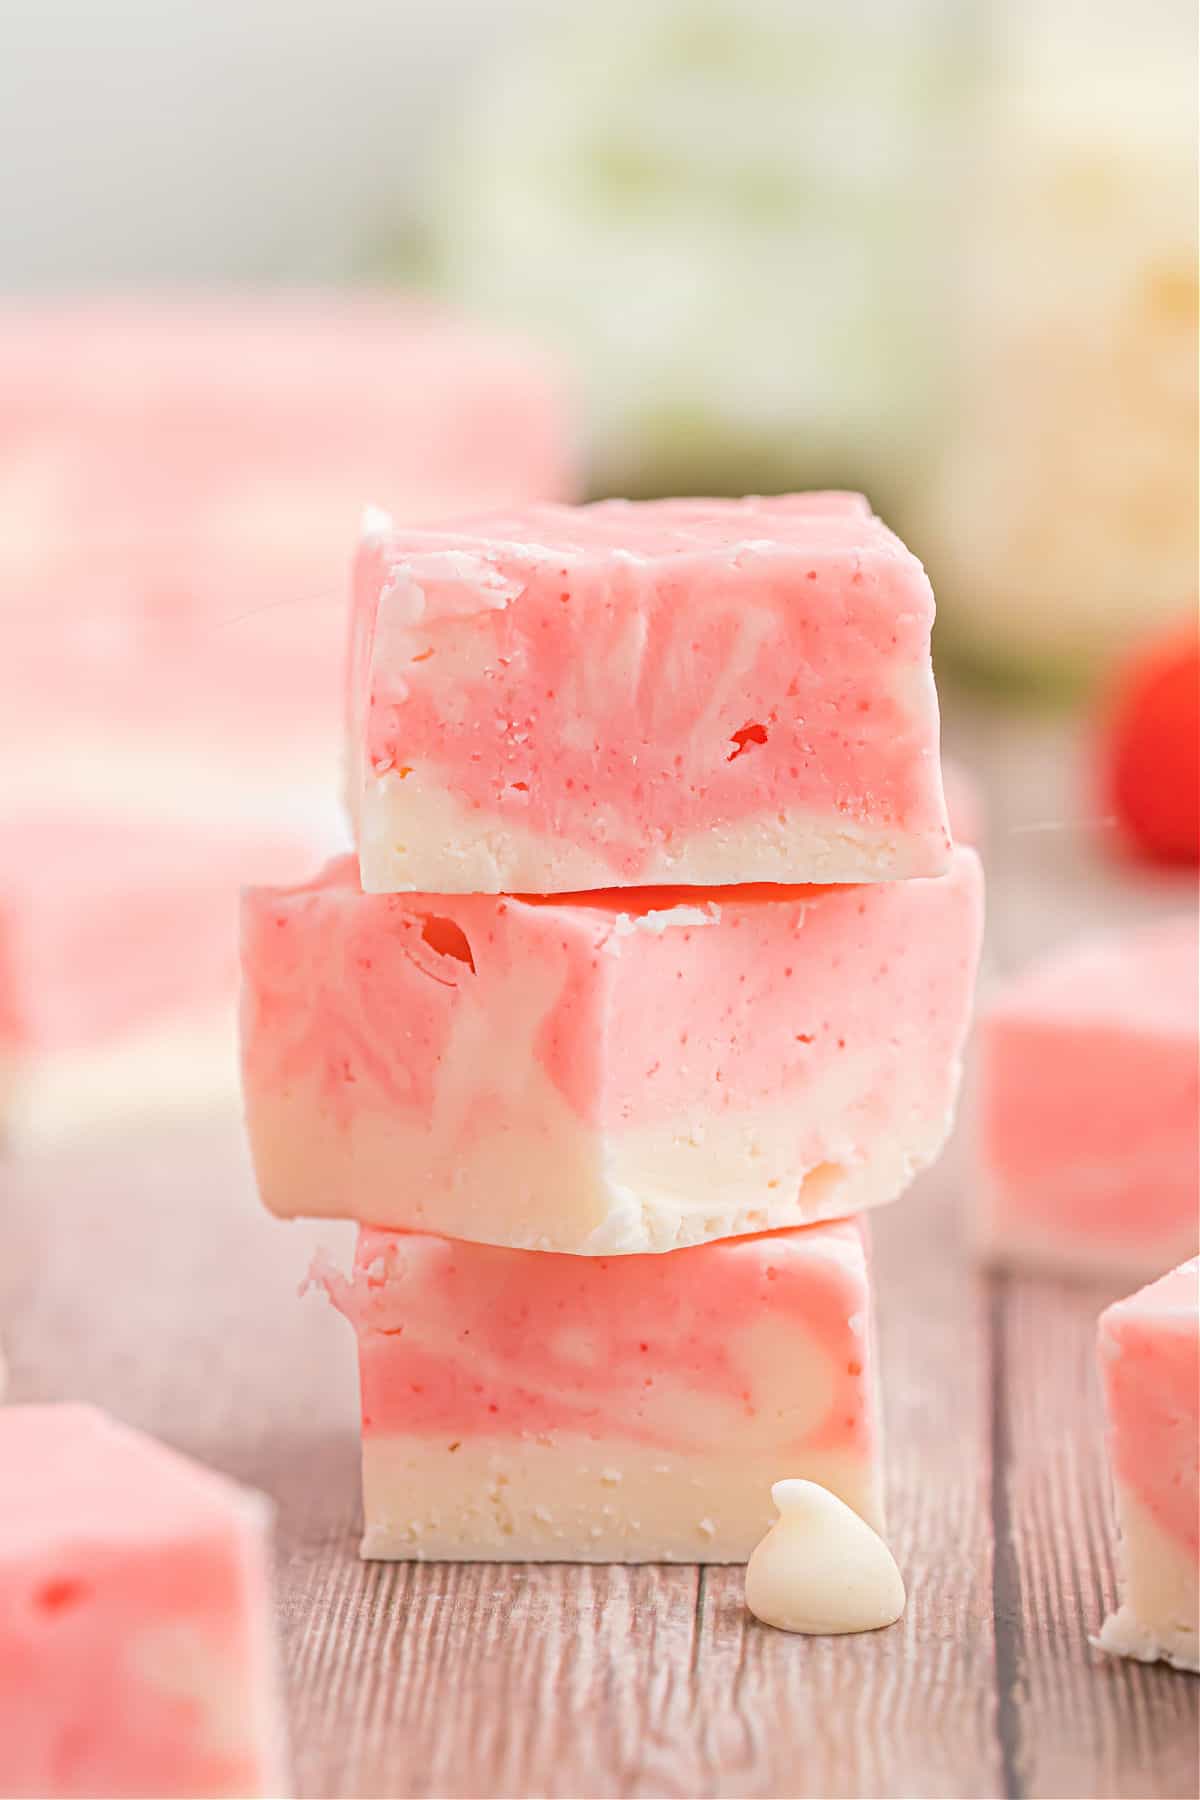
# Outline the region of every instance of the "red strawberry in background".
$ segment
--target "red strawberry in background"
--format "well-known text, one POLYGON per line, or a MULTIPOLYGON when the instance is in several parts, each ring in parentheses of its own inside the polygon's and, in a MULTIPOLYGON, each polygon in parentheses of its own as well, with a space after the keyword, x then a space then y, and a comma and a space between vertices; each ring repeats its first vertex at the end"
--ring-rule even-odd
POLYGON ((1100 736, 1102 796, 1106 811, 1113 813, 1132 852, 1156 864, 1193 865, 1200 861, 1200 628, 1193 624, 1157 637, 1126 659, 1113 685, 1100 736))

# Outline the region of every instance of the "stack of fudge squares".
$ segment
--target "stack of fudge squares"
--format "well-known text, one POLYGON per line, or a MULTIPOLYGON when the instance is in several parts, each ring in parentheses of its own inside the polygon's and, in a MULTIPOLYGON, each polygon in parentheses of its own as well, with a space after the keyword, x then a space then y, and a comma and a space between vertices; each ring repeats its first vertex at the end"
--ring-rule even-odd
POLYGON ((261 1198, 275 1215, 350 1218, 360 1227, 351 1274, 324 1269, 325 1287, 357 1331, 362 1399, 365 1555, 388 1558, 742 1562, 772 1522, 771 1484, 796 1476, 822 1482, 877 1527, 882 1524, 881 1441, 865 1213, 898 1199, 942 1147, 952 1120, 982 930, 982 874, 974 851, 952 846, 943 799, 930 640, 934 601, 921 565, 856 495, 814 494, 762 500, 543 505, 458 526, 404 531, 369 516, 354 573, 348 683, 348 787, 356 850, 301 887, 250 890, 243 909, 243 1080, 261 1198))

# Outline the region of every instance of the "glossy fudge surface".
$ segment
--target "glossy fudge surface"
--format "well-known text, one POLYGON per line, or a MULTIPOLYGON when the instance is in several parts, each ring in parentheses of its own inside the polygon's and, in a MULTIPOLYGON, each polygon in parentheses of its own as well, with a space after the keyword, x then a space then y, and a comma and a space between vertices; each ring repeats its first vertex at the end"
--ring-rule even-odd
POLYGON ((1099 1357, 1107 1410, 1110 1461, 1120 1539, 1121 1607, 1105 1622, 1099 1641, 1102 1648, 1144 1660, 1165 1659, 1184 1669, 1200 1670, 1200 1582, 1198 1453, 1200 1449, 1200 1259, 1194 1258, 1150 1286, 1105 1310, 1099 1324, 1099 1357))
POLYGON ((358 1333, 363 1415, 365 1555, 402 1560, 743 1561, 774 1519, 770 1487, 785 1474, 818 1480, 878 1526, 882 1509, 868 1273, 861 1231, 845 1221, 690 1248, 671 1256, 588 1258, 505 1250, 422 1235, 362 1230, 351 1280, 325 1272, 324 1282, 358 1333))
POLYGON ((243 1081, 251 1142, 263 1201, 278 1215, 336 1216, 522 1248, 599 1254, 662 1251, 735 1234, 847 1215, 895 1198, 942 1146, 953 1112, 981 932, 982 877, 975 853, 960 849, 945 877, 849 887, 621 890, 561 897, 363 895, 350 857, 332 865, 308 887, 249 891, 243 902, 243 1081))
POLYGON ((284 1790, 269 1606, 267 1502, 88 1407, 67 1405, 0 1408, 0 1795, 29 1797, 274 1796, 284 1790))
POLYGON ((350 796, 365 887, 370 891, 553 892, 656 883, 861 881, 938 874, 948 865, 950 842, 938 758, 938 713, 929 655, 934 598, 920 564, 856 495, 812 494, 761 500, 609 501, 586 507, 538 506, 437 531, 389 530, 382 520, 365 536, 355 579, 348 706, 350 796))
POLYGON ((1194 915, 1071 943, 1023 972, 986 1006, 980 1020, 980 1228, 983 1247, 997 1259, 1086 1272, 1097 1268, 1150 1276, 1196 1249, 1200 1201, 1199 934, 1194 915))

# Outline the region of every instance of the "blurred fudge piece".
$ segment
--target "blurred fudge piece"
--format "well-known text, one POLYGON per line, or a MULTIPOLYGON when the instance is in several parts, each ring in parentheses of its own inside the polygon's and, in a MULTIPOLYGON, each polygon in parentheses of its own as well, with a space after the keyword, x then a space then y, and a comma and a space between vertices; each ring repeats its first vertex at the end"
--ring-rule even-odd
POLYGON ((982 1247, 999 1261, 1085 1272, 1099 1270, 1151 1275, 1196 1249, 1200 1195, 1200 1077, 1198 1073, 1198 926, 1194 915, 1072 943, 1028 968, 985 1006, 980 1019, 980 1222, 982 1247))
POLYGON ((356 576, 349 701, 350 798, 364 886, 371 891, 546 893, 638 884, 884 880, 942 872, 950 849, 938 754, 938 711, 929 654, 934 598, 919 563, 856 495, 816 494, 735 501, 607 502, 584 508, 539 506, 441 530, 390 530, 379 520, 366 535, 356 576))
POLYGON ((270 773, 295 787, 297 757, 307 771, 334 754, 339 728, 345 592, 355 525, 367 503, 385 504, 411 522, 573 493, 575 480, 573 426, 559 372, 539 349, 424 304, 360 296, 245 296, 9 303, 0 308, 0 571, 6 650, 0 674, 0 748, 23 737, 62 758, 73 746, 81 758, 139 731, 160 748, 185 736, 224 751, 232 737, 253 748, 255 781, 270 773))
POLYGON ((957 850, 945 877, 847 887, 610 890, 566 897, 363 895, 351 857, 332 864, 307 887, 250 890, 243 902, 243 1074, 247 1118, 261 1195, 275 1214, 336 1216, 528 1249, 604 1254, 667 1250, 714 1238, 844 1215, 894 1199, 941 1148, 953 1114, 982 926, 982 875, 974 851, 957 850))
POLYGON ((36 1141, 166 1107, 214 1104, 237 1093, 238 894, 242 882, 274 870, 283 879, 310 865, 318 833, 297 823, 290 833, 248 817, 176 817, 78 806, 0 816, 0 1075, 12 1138, 36 1141))
POLYGON ((745 1560, 774 1518, 770 1487, 787 1471, 825 1484, 874 1525, 882 1526, 880 1447, 873 1361, 871 1293, 861 1231, 852 1220, 683 1249, 673 1255, 602 1258, 532 1253, 369 1229, 360 1231, 352 1281, 326 1271, 322 1279, 358 1334, 363 1418, 364 1556, 396 1559, 737 1562, 745 1560))
POLYGON ((1150 1662, 1162 1658, 1180 1668, 1200 1671, 1200 1566, 1198 1562, 1200 1361, 1200 1261, 1194 1258, 1141 1291, 1105 1310, 1099 1321, 1099 1358, 1107 1411, 1109 1453, 1119 1533, 1120 1607, 1104 1624, 1097 1644, 1104 1650, 1150 1662))
POLYGON ((269 1589, 269 1507, 267 1501, 85 1405, 0 1408, 0 1795, 78 1797, 275 1796, 282 1792, 282 1725, 276 1690, 269 1589))
POLYGON ((0 987, 0 1088, 11 1085, 18 1056, 28 1076, 20 1103, 23 1123, 86 1120, 133 1099, 234 1085, 230 1007, 236 961, 236 886, 245 879, 291 879, 347 839, 323 825, 334 814, 344 681, 345 607, 355 526, 366 502, 382 501, 410 521, 573 492, 575 449, 568 402, 556 370, 539 349, 427 306, 379 298, 247 296, 0 303, 0 919, 20 942, 7 994, 0 987))

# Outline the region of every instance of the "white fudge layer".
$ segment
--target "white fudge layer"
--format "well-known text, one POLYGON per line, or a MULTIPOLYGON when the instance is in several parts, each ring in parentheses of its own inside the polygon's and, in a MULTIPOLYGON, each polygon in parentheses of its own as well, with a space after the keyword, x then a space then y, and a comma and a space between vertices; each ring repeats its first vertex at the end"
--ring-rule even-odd
POLYGON ((107 1044, 13 1060, 6 1083, 0 1071, 0 1108, 7 1101, 7 1135, 16 1146, 51 1144, 75 1134, 116 1128, 152 1116, 204 1113, 234 1104, 239 1092, 235 1021, 228 1008, 124 1034, 107 1044))
POLYGON ((1096 1643, 1102 1650, 1148 1662, 1164 1660, 1181 1669, 1200 1672, 1200 1572, 1195 1555, 1166 1534, 1126 1485, 1117 1480, 1113 1485, 1121 1543, 1122 1603, 1117 1612, 1106 1619, 1096 1643))
POLYGON ((128 1033, 98 1048, 61 1051, 13 1067, 7 1133, 16 1145, 47 1145, 81 1132, 112 1130, 154 1116, 216 1111, 237 1101, 237 1025, 224 1007, 205 1017, 196 1017, 128 1033))
POLYGON ((871 1078, 864 1068, 859 1089, 819 1088, 797 1108, 763 1108, 727 1122, 705 1116, 702 1106, 660 1125, 622 1133, 598 1131, 572 1118, 547 1082, 525 1096, 537 1119, 493 1133, 466 1150, 458 1150, 453 1132, 435 1134, 381 1114, 366 1115, 343 1133, 320 1121, 318 1085, 297 1084, 286 1100, 253 1100, 250 1118, 260 1185, 269 1206, 283 1216, 323 1216, 334 1212, 516 1248, 600 1255, 667 1251, 738 1234, 798 1225, 865 1211, 897 1198, 940 1151, 951 1124, 951 1106, 927 1107, 920 1078, 905 1082, 896 1099, 898 1122, 861 1143, 854 1133, 855 1102, 871 1078), (809 1163, 799 1148, 810 1119, 819 1125, 828 1158, 809 1163))
MULTIPOLYGON (((358 806, 357 830, 363 889, 372 893, 409 892, 430 885, 421 878, 435 873, 439 891, 454 893, 566 893, 608 888, 613 882, 613 860, 605 850, 603 830, 595 825, 578 837, 537 832, 512 822, 483 824, 431 772, 414 768, 402 779, 390 773, 364 783, 358 806), (431 866, 430 845, 437 845, 437 863, 431 866)), ((898 880, 930 874, 928 843, 900 830, 824 819, 796 807, 739 821, 716 821, 696 831, 674 831, 645 852, 639 866, 639 885, 725 886, 747 880, 793 884, 802 870, 805 881, 826 883, 898 880)))
MULTIPOLYGON (((364 1558, 390 1560, 744 1563, 775 1519, 770 1489, 786 1459, 778 1453, 729 1456, 717 1442, 709 1452, 667 1453, 616 1439, 558 1436, 551 1441, 516 1439, 498 1445, 464 1442, 454 1452, 444 1443, 372 1435, 363 1446, 364 1558)), ((882 1528, 881 1482, 877 1466, 833 1449, 805 1455, 805 1475, 836 1493, 873 1525, 882 1528)))

